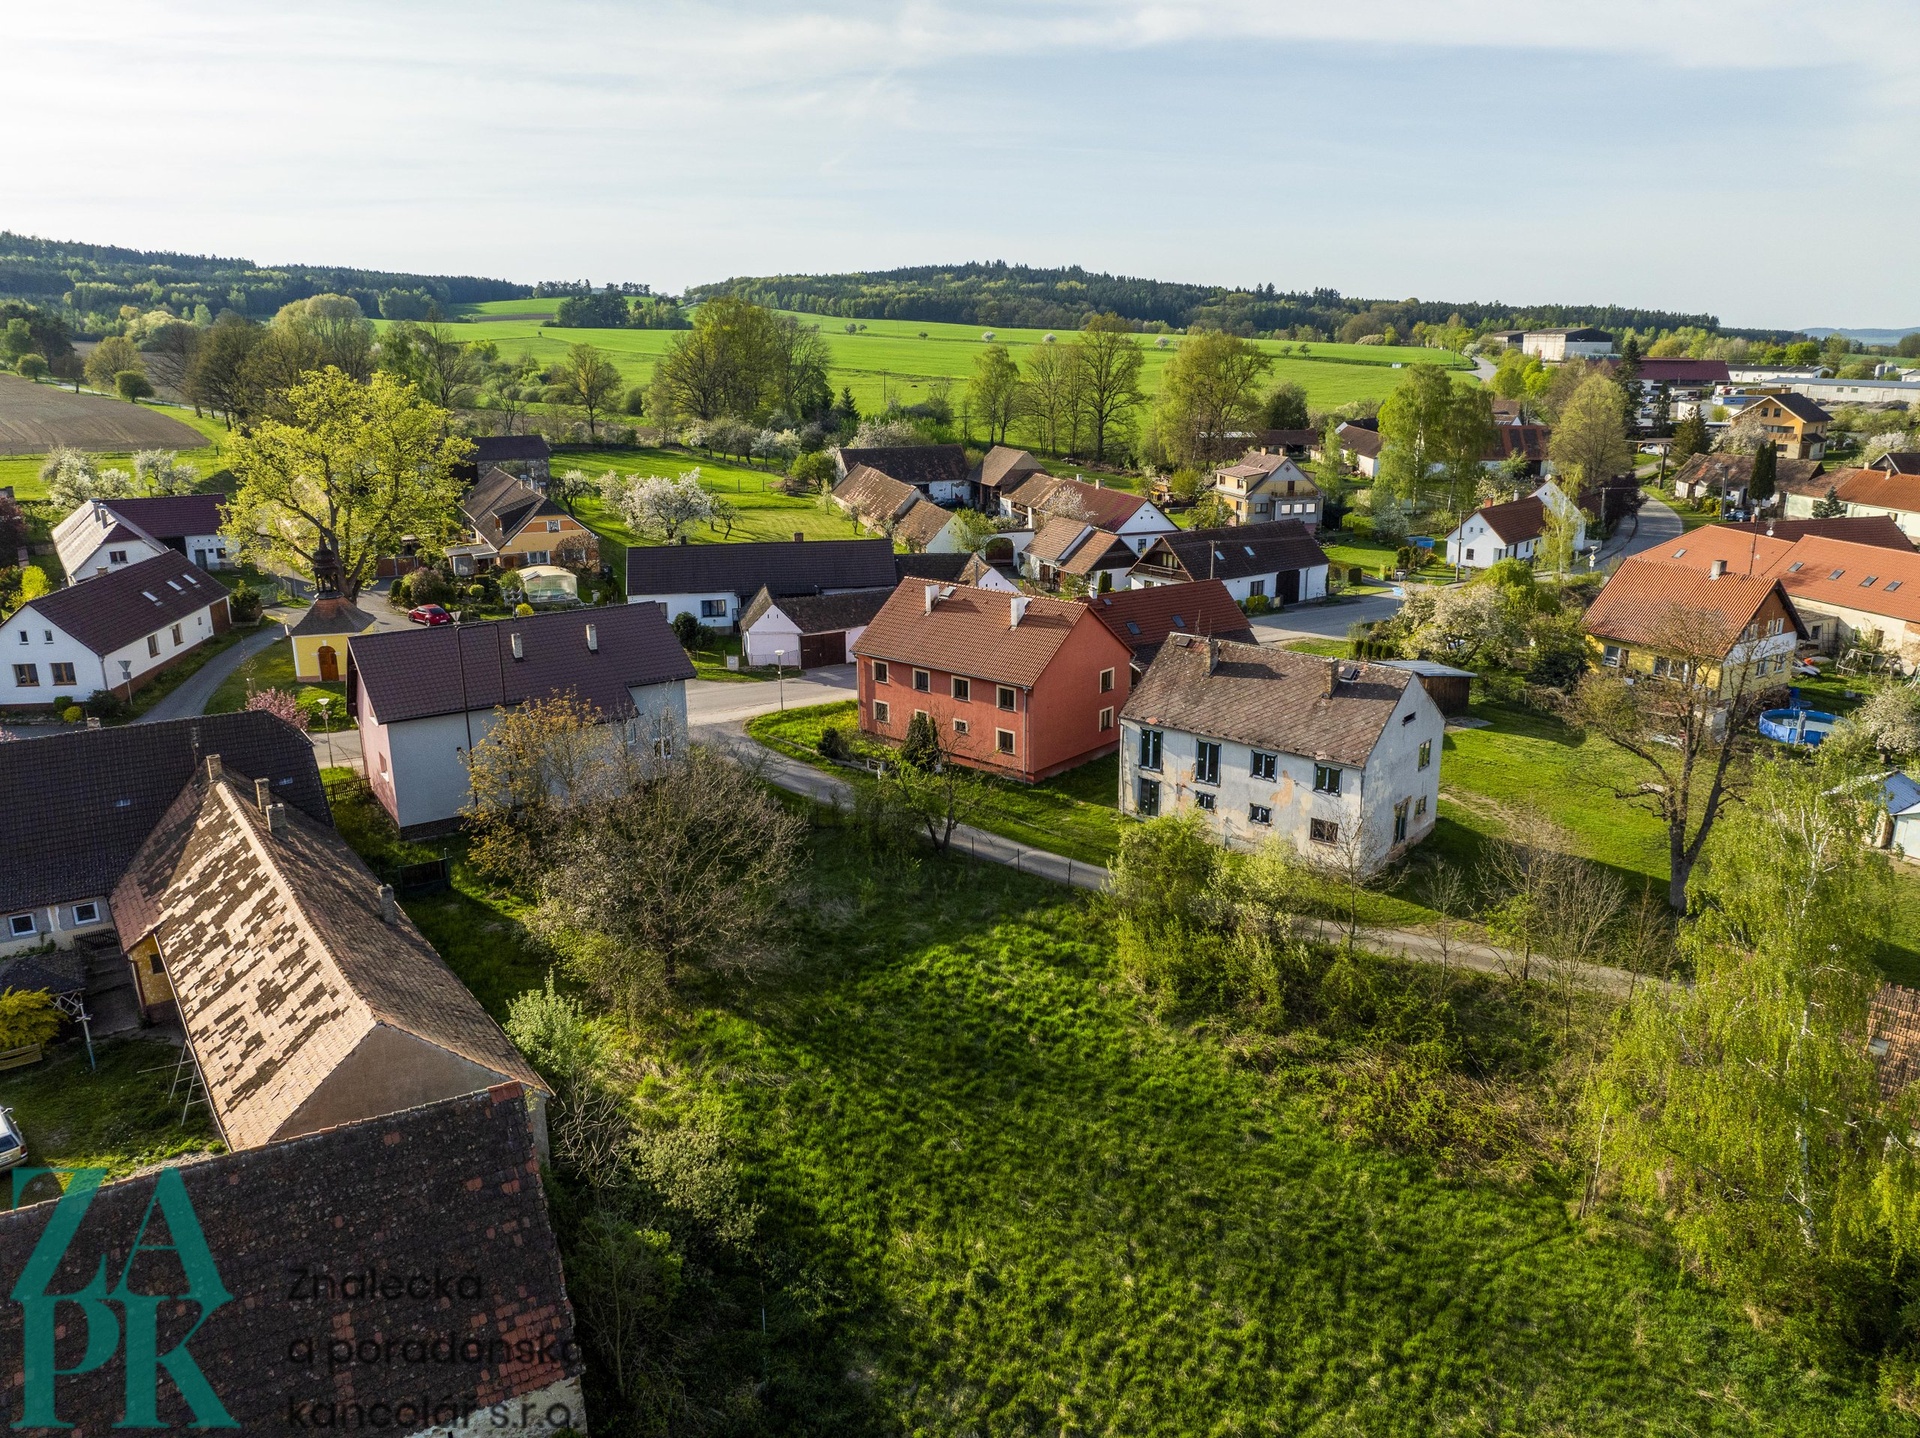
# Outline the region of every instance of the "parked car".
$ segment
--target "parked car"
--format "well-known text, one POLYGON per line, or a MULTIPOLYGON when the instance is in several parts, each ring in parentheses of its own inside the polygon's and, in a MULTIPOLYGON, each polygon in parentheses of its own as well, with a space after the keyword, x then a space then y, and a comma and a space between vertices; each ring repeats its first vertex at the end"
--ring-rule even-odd
POLYGON ((11 1109, 0 1108, 0 1170, 15 1168, 26 1162, 28 1157, 26 1142, 11 1109))
POLYGON ((413 607, 408 613, 408 617, 411 622, 432 626, 444 625, 452 622, 452 616, 444 607, 436 603, 428 603, 413 607))

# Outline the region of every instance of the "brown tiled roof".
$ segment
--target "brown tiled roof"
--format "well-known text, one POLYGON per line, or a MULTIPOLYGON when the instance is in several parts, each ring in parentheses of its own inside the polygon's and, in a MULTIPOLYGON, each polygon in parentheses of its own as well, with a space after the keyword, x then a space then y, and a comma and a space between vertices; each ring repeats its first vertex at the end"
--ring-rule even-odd
POLYGON ((294 635, 337 634, 353 634, 363 632, 375 626, 375 620, 343 597, 336 595, 324 595, 316 599, 299 621, 289 632, 294 635))
POLYGON ((1726 452, 1692 454, 1673 474, 1672 481, 1675 486, 1705 484, 1716 491, 1723 485, 1729 488, 1744 487, 1750 479, 1754 456, 1750 454, 1726 452))
POLYGON ((964 556, 966 561, 955 581, 961 584, 975 584, 990 571, 998 574, 1010 584, 1018 585, 1018 572, 1012 564, 994 564, 989 562, 982 552, 964 556))
MULTIPOLYGON (((281 1434, 317 1426, 376 1429, 363 1415, 402 1414, 384 1424, 397 1434, 428 1429, 426 1411, 450 1391, 481 1433, 490 1407, 527 1401, 540 1413, 553 1397, 577 1404, 581 1360, 523 1093, 503 1087, 266 1147, 145 1171, 97 1189, 52 1288, 66 1293, 104 1265, 116 1274, 138 1244, 161 1246, 152 1216, 160 1183, 181 1185, 214 1264, 223 1300, 159 1304, 156 1350, 183 1356, 226 1412, 192 1411, 169 1379, 159 1383, 156 1430, 182 1432, 226 1418, 234 1434, 281 1434), (374 1354, 394 1361, 327 1363, 327 1337, 377 1335, 374 1354), (428 1354, 449 1339, 477 1339, 479 1362, 402 1362, 402 1353, 428 1354), (381 1287, 389 1279, 403 1286, 399 1297, 381 1287), (316 1358, 302 1362, 303 1343, 313 1345, 316 1358)), ((128 1380, 123 1364, 105 1363, 58 1379, 58 1416, 74 1435, 125 1431, 128 1380)), ((19 1273, 44 1239, 52 1206, 41 1200, 0 1215, 0 1262, 19 1273)), ((19 1394, 26 1308, 9 1303, 0 1317, 8 1385, 19 1394)), ((168 1292, 178 1292, 178 1262, 155 1255, 140 1264, 168 1292)))
POLYGON ((979 484, 991 489, 997 489, 1010 478, 1023 473, 1040 472, 1043 466, 1027 451, 996 444, 988 452, 982 462, 979 477, 979 484))
POLYGON ((1497 423, 1524 423, 1525 411, 1522 401, 1497 396, 1491 398, 1492 412, 1497 423))
POLYGON ((629 688, 694 678, 695 670, 657 605, 632 604, 556 611, 497 621, 352 635, 348 641, 348 702, 357 712, 363 690, 380 722, 391 724, 438 715, 516 705, 527 700, 571 693, 611 717, 623 716, 633 708, 629 688), (587 648, 587 625, 596 628, 598 651, 587 648), (523 658, 512 658, 512 638, 521 635, 523 658))
POLYGON ((186 495, 120 498, 102 501, 115 515, 136 527, 142 534, 163 541, 218 533, 224 520, 226 496, 219 494, 190 494, 186 495))
POLYGON ((1326 554, 1299 520, 1285 519, 1268 522, 1183 531, 1157 537, 1141 557, 1142 563, 1171 555, 1189 579, 1231 579, 1319 567, 1329 563, 1326 554))
POLYGON ((1767 577, 1777 564, 1784 562, 1793 547, 1792 541, 1784 537, 1772 537, 1752 528, 1727 524, 1703 526, 1640 553, 1636 558, 1646 561, 1677 565, 1707 575, 1716 560, 1724 560, 1730 573, 1767 577))
POLYGON ((1920 623, 1920 554, 1813 535, 1796 540, 1788 554, 1777 560, 1772 571, 1792 599, 1828 604, 1920 623))
POLYGON ((1218 470, 1219 474, 1246 477, 1270 474, 1288 464, 1287 456, 1281 453, 1253 450, 1244 455, 1236 464, 1218 470))
POLYGON ((917 499, 895 523, 892 536, 899 542, 923 547, 934 542, 953 520, 954 512, 928 500, 917 499))
POLYGON ((871 524, 878 525, 898 518, 922 500, 920 491, 873 468, 863 465, 852 468, 832 491, 832 498, 871 524))
POLYGON ((247 1148, 339 1123, 354 1122, 513 1080, 544 1090, 538 1076, 403 913, 391 924, 381 919, 380 883, 337 832, 289 808, 281 833, 272 834, 252 795, 220 778, 189 783, 133 861, 113 897, 123 943, 154 933, 221 1134, 231 1148, 247 1148), (151 921, 121 920, 123 910, 151 921))
POLYGON ((1384 440, 1377 430, 1348 423, 1340 425, 1338 433, 1343 448, 1357 455, 1370 458, 1378 457, 1384 447, 1384 440))
POLYGON ((105 655, 214 605, 225 605, 227 589, 175 550, 169 551, 33 599, 26 606, 97 655, 105 655))
POLYGON ((1060 514, 1070 512, 1105 529, 1116 530, 1150 502, 1143 497, 1073 479, 1037 474, 1017 488, 1004 492, 1018 504, 1039 513, 1060 514))
POLYGON ((1883 1098, 1894 1099, 1920 1077, 1920 990, 1887 983, 1879 989, 1871 1003, 1869 1017, 1869 1051, 1875 1056, 1879 1087, 1883 1098))
POLYGON ((1378 665, 1331 659, 1252 644, 1217 643, 1177 635, 1164 644, 1127 702, 1123 717, 1143 725, 1168 728, 1340 764, 1363 767, 1409 685, 1419 683, 1411 673, 1378 665))
POLYGON ((498 545, 510 540, 535 517, 555 518, 564 515, 562 507, 519 477, 494 468, 481 479, 463 502, 462 511, 468 522, 488 543, 498 545))
POLYGON ((1871 515, 1822 518, 1757 520, 1725 523, 1716 527, 1745 532, 1757 532, 1790 542, 1806 536, 1815 536, 1905 551, 1913 551, 1915 546, 1892 515, 1871 515))
POLYGON ((1046 519, 1037 529, 1027 551, 1032 558, 1057 564, 1084 544, 1094 542, 1094 537, 1105 532, 1084 520, 1059 517, 1046 519))
POLYGON ((909 580, 901 584, 854 646, 855 654, 1030 688, 1082 622, 1098 627, 1083 604, 1038 597, 1015 596, 964 586, 938 586, 941 595, 930 614, 925 611, 925 582, 909 580), (1027 610, 1016 627, 1012 622, 1012 605, 1024 601, 1027 610))
POLYGON ((626 586, 628 597, 731 592, 745 602, 764 585, 778 594, 821 592, 825 590, 877 587, 896 582, 891 541, 884 538, 634 546, 627 549, 626 586))
POLYGON ((110 894, 133 857, 207 754, 219 754, 230 772, 271 781, 273 796, 297 807, 319 822, 330 823, 330 811, 308 737, 268 712, 240 712, 95 730, 71 729, 0 745, 0 793, 6 796, 5 818, 0 821, 0 915, 48 903, 110 894))
POLYGON ((1061 480, 1043 470, 1020 472, 1004 481, 1001 487, 1002 498, 1029 509, 1039 504, 1061 480))
POLYGON ((1584 623, 1589 634, 1625 644, 1659 648, 1672 646, 1677 631, 1690 632, 1694 620, 1704 621, 1710 631, 1707 635, 1725 655, 1768 598, 1781 589, 1775 579, 1730 572, 1717 579, 1689 566, 1636 556, 1626 560, 1608 581, 1586 613, 1584 623))
POLYGON ((1252 442, 1256 448, 1270 450, 1297 449, 1303 450, 1317 445, 1322 437, 1321 431, 1310 429, 1270 429, 1253 433, 1252 442))
POLYGON ((863 465, 922 491, 935 483, 964 483, 969 476, 964 447, 956 444, 872 448, 841 447, 839 453, 849 475, 855 467, 863 465))
POLYGON ((828 595, 798 595, 776 598, 763 588, 740 617, 739 626, 743 633, 768 612, 776 608, 795 624, 801 634, 831 633, 864 626, 870 622, 893 593, 893 586, 828 595))
POLYGON ((1839 498, 1849 503, 1908 512, 1920 511, 1920 476, 1870 469, 1846 469, 1828 478, 1834 484, 1839 498))
POLYGON ((1246 643, 1256 642, 1245 615, 1220 580, 1200 580, 1188 583, 1156 585, 1094 596, 1087 601, 1092 613, 1140 658, 1156 649, 1171 634, 1183 633, 1246 643))
POLYGON ((1781 457, 1776 460, 1775 489, 1781 493, 1801 495, 1816 498, 1824 497, 1833 480, 1826 471, 1824 462, 1819 460, 1803 460, 1781 457))
POLYGON ((1123 539, 1104 530, 1093 529, 1066 559, 1052 562, 1062 573, 1080 578, 1088 578, 1103 570, 1112 571, 1130 569, 1136 561, 1136 555, 1123 539))
POLYGON ((1546 513, 1544 502, 1536 497, 1529 497, 1483 507, 1478 512, 1504 545, 1513 545, 1539 536, 1545 531, 1546 513))

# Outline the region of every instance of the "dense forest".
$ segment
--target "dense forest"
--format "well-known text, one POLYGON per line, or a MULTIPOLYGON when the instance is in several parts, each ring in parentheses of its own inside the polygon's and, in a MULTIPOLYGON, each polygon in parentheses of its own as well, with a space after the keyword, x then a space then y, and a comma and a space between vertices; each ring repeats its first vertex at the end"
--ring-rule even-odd
POLYGON ((481 277, 417 275, 338 267, 291 265, 264 267, 245 259, 144 251, 121 247, 47 240, 0 231, 0 299, 18 299, 61 311, 81 329, 99 329, 88 317, 118 317, 122 306, 133 306, 143 312, 162 307, 191 320, 203 306, 210 319, 224 309, 252 317, 270 317, 287 303, 330 292, 353 296, 367 314, 396 319, 426 319, 429 307, 528 297, 533 287, 481 277))
POLYGON ((1145 327, 1185 330, 1193 326, 1241 334, 1353 340, 1391 327, 1404 335, 1415 325, 1461 324, 1470 329, 1590 325, 1647 332, 1693 328, 1759 339, 1785 339, 1785 333, 1721 330, 1717 317, 1611 305, 1551 305, 1520 308, 1502 303, 1358 300, 1331 289, 1281 292, 1270 284, 1246 290, 1174 283, 1091 272, 1078 267, 1041 269, 996 262, 901 268, 882 272, 737 278, 688 290, 688 302, 731 292, 768 306, 859 319, 896 319, 1047 328, 1074 328, 1091 314, 1111 312, 1145 327))

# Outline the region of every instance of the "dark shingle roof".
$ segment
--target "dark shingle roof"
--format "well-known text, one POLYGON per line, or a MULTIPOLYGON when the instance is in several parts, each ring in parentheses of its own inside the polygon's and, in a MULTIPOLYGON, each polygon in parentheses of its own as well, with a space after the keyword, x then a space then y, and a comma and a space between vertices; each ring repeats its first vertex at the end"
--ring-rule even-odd
POLYGON ((1369 458, 1377 458, 1384 448, 1384 440, 1377 430, 1357 425, 1350 422, 1339 426, 1338 435, 1342 447, 1356 455, 1369 458))
POLYGON ((45 737, 0 744, 0 793, 8 797, 0 822, 0 913, 63 900, 110 893, 133 857, 206 756, 218 754, 228 770, 250 779, 269 778, 274 795, 324 823, 331 815, 308 738, 283 721, 265 712, 243 712, 99 730, 69 730, 45 737))
POLYGON ((103 501, 110 510, 145 534, 162 541, 218 533, 223 522, 226 496, 218 494, 192 494, 175 496, 133 497, 103 501))
POLYGON ((1547 426, 1527 424, 1494 425, 1494 440, 1491 447, 1482 455, 1483 461, 1500 461, 1518 456, 1533 464, 1547 459, 1551 432, 1547 426))
POLYGON ((104 655, 226 599, 227 589, 177 551, 170 551, 37 598, 25 606, 97 654, 104 655))
POLYGON ((629 712, 633 703, 627 688, 690 679, 696 671, 656 605, 633 604, 552 612, 483 623, 355 635, 348 640, 349 704, 357 707, 363 689, 382 724, 461 712, 465 709, 485 710, 571 692, 612 718, 629 712), (512 658, 512 638, 521 635, 523 658, 512 658), (588 650, 587 626, 596 629, 598 650, 588 650))
POLYGON ((1240 608, 1222 581, 1201 580, 1188 583, 1159 585, 1098 595, 1088 601, 1091 610, 1139 659, 1154 651, 1170 634, 1183 633, 1253 644, 1256 638, 1240 608))
POLYGON ((1831 415, 1812 399, 1796 393, 1788 392, 1769 396, 1790 413, 1805 422, 1818 422, 1831 420, 1831 415))
POLYGON ((1789 541, 1806 536, 1815 536, 1913 553, 1916 548, 1892 515, 1795 519, 1775 519, 1725 523, 1717 527, 1744 532, 1758 533, 1789 541))
POLYGON ((1124 708, 1124 717, 1144 725, 1169 728, 1335 763, 1363 766, 1409 685, 1419 681, 1407 671, 1246 644, 1220 643, 1210 650, 1209 641, 1177 636, 1164 643, 1124 708))
POLYGON ((1890 472, 1911 475, 1920 475, 1920 452, 1908 451, 1890 451, 1877 458, 1870 467, 1886 470, 1890 472))
POLYGON ((470 441, 474 447, 471 462, 478 465, 508 461, 530 461, 550 459, 551 449, 546 439, 538 435, 523 436, 490 436, 474 437, 470 441))
POLYGON ((963 552, 945 553, 895 554, 894 559, 896 578, 901 579, 912 577, 953 582, 960 579, 972 556, 963 552))
POLYGON ((740 618, 740 628, 744 632, 769 611, 776 608, 796 625, 801 634, 832 633, 865 626, 870 623, 894 592, 892 586, 827 595, 794 595, 776 599, 763 588, 740 618))
POLYGON ((1142 556, 1142 563, 1171 554, 1190 579, 1231 579, 1325 566, 1328 558, 1301 521, 1287 519, 1253 524, 1193 530, 1158 537, 1142 556))
POLYGON ((840 448, 839 453, 849 473, 857 466, 864 465, 917 489, 924 489, 935 483, 965 483, 969 475, 964 447, 956 444, 873 448, 840 448))
POLYGON ((780 595, 890 585, 896 581, 892 545, 884 538, 865 539, 813 541, 780 541, 687 545, 637 546, 627 550, 626 585, 629 597, 726 592, 747 598, 764 585, 780 595))
POLYGON ((343 597, 336 595, 325 595, 316 599, 308 610, 289 632, 293 635, 357 634, 374 626, 375 620, 343 597))

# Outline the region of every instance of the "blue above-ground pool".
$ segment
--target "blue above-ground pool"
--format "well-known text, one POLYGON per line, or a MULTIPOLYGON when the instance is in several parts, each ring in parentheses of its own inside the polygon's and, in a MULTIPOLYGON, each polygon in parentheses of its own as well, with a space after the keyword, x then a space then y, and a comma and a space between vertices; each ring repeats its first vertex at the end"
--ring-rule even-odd
POLYGON ((1761 735, 1779 742, 1817 746, 1825 739, 1837 722, 1837 716, 1831 713, 1810 709, 1782 708, 1765 711, 1759 716, 1758 727, 1761 735))

